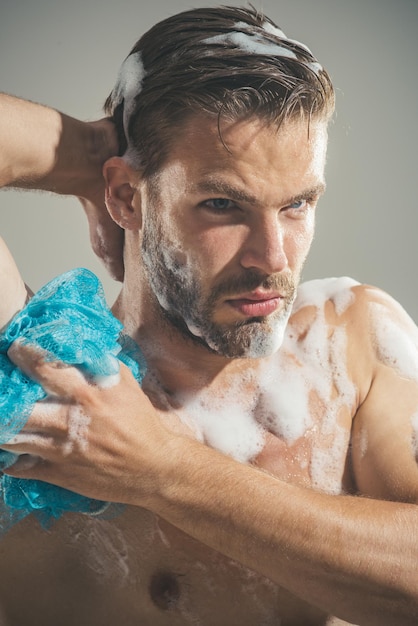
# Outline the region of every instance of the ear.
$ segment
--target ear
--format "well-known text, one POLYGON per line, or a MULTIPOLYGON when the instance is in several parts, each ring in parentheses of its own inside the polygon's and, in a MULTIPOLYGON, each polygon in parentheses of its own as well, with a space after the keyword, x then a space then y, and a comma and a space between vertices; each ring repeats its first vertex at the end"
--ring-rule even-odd
POLYGON ((112 157, 104 163, 103 170, 103 174, 105 181, 105 200, 107 208, 113 220, 122 228, 126 230, 139 230, 142 225, 141 196, 140 192, 137 187, 138 175, 121 157, 112 157))

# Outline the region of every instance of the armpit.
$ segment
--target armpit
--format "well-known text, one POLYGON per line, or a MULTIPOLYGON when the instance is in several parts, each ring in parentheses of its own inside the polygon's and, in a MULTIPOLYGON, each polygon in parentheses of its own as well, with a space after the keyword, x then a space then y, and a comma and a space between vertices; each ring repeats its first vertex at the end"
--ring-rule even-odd
POLYGON ((26 287, 23 281, 13 258, 3 239, 0 237, 0 291, 1 295, 0 302, 0 331, 10 320, 25 304, 28 294, 26 287))

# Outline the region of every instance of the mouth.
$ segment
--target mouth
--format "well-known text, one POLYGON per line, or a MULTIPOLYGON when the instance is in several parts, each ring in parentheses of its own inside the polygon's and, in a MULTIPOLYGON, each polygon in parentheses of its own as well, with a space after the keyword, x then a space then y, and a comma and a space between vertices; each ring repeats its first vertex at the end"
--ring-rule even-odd
POLYGON ((265 292, 257 291, 250 294, 245 294, 239 297, 226 300, 226 303, 235 310, 245 317, 265 317, 275 312, 280 306, 284 296, 276 292, 265 292))

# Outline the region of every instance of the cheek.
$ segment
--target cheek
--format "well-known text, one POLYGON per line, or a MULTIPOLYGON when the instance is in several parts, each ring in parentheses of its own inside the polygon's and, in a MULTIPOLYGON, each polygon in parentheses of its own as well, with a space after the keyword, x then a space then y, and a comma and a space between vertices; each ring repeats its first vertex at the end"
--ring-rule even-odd
POLYGON ((311 246, 314 234, 315 226, 314 219, 310 219, 300 224, 302 225, 286 235, 286 249, 289 262, 293 263, 294 265, 303 264, 311 246))
POLYGON ((209 229, 197 236, 195 240, 197 251, 208 272, 211 267, 220 270, 230 265, 232 266, 237 260, 248 236, 248 227, 236 225, 218 228, 209 229))

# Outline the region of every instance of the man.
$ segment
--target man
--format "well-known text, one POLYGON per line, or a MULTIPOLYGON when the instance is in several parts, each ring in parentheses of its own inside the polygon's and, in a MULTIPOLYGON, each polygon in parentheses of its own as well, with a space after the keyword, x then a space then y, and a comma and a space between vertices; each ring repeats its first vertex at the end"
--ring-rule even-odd
MULTIPOLYGON (((333 91, 327 74, 304 46, 288 39, 274 24, 250 10, 226 8, 191 11, 157 25, 139 41, 124 64, 106 108, 115 121, 118 141, 108 120, 88 125, 35 105, 4 96, 1 174, 1 184, 45 189, 82 196, 101 255, 114 236, 100 205, 100 165, 104 162, 106 204, 114 222, 124 230, 124 282, 113 311, 144 352, 148 368, 142 391, 124 366, 112 387, 90 385, 76 369, 52 362, 16 342, 9 352, 15 363, 44 386, 56 404, 37 404, 24 431, 3 447, 22 456, 6 473, 18 477, 45 480, 93 498, 127 504, 125 511, 111 520, 68 513, 47 531, 28 518, 14 527, 0 543, 3 571, 1 590, 5 624, 174 625, 415 624, 418 617, 418 472, 417 468, 418 332, 402 308, 383 292, 347 279, 316 281, 297 287, 313 235, 315 206, 324 188, 327 124, 333 109, 333 91), (70 438, 74 415, 84 418, 82 439, 70 438), (123 156, 114 156, 119 145, 123 156)), ((4 299, 1 326, 25 303, 26 293, 12 260, 4 253, 4 299)))

